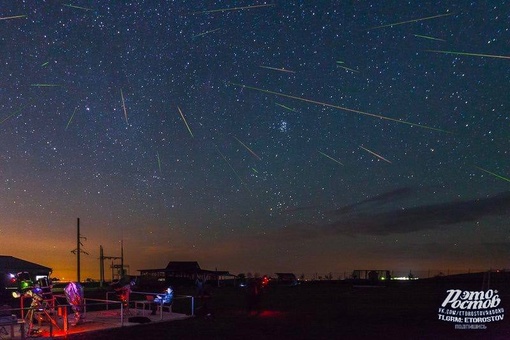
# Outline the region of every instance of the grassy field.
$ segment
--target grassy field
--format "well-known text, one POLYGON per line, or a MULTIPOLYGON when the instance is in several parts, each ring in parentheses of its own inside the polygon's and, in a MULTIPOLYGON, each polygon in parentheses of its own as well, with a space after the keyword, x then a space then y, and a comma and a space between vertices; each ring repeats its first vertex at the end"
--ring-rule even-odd
MULTIPOLYGON (((148 324, 68 337, 72 339, 265 339, 271 338, 292 339, 439 339, 510 339, 510 324, 506 319, 486 324, 487 330, 456 330, 453 323, 438 320, 437 312, 449 289, 476 290, 487 290, 487 281, 483 287, 483 275, 472 274, 467 276, 446 277, 408 282, 392 282, 386 287, 361 288, 342 282, 322 282, 306 283, 293 287, 270 286, 264 291, 257 313, 249 313, 246 309, 246 293, 243 288, 225 287, 214 289, 205 306, 199 302, 196 317, 187 320, 155 324, 148 324)), ((492 273, 490 284, 490 289, 497 289, 502 302, 499 307, 507 311, 510 304, 510 273, 492 273)), ((184 312, 188 307, 178 300, 174 301, 174 312, 184 312)), ((176 288, 176 294, 189 294, 187 290, 176 288)))

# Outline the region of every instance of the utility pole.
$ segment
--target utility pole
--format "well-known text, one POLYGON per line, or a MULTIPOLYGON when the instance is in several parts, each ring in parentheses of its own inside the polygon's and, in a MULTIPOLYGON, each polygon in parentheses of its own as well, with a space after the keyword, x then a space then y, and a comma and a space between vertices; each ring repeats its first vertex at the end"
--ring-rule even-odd
POLYGON ((101 289, 103 287, 104 279, 104 264, 103 257, 104 257, 103 248, 101 244, 100 246, 100 285, 101 289))
POLYGON ((81 238, 80 231, 80 220, 81 219, 77 218, 77 253, 76 251, 77 259, 77 282, 80 283, 81 281, 81 276, 80 278, 81 273, 80 262, 80 258, 81 248, 80 250, 81 241, 80 236, 81 238))
POLYGON ((81 246, 83 246, 82 242, 81 244, 81 239, 85 239, 86 241, 86 237, 82 237, 80 233, 80 220, 81 219, 77 218, 77 248, 71 251, 74 255, 75 253, 77 257, 77 282, 79 283, 81 282, 80 271, 81 270, 80 265, 80 257, 81 253, 83 253, 87 255, 90 255, 85 251, 81 250, 81 246))
POLYGON ((124 263, 123 246, 123 238, 121 241, 121 268, 120 277, 121 279, 124 275, 124 263))
POLYGON ((123 259, 121 258, 123 257, 111 256, 104 256, 103 248, 100 244, 100 285, 102 288, 104 281, 105 277, 104 272, 104 260, 110 259, 111 261, 112 259, 112 266, 111 264, 112 270, 112 281, 113 279, 113 269, 114 265, 113 264, 113 260, 123 259))

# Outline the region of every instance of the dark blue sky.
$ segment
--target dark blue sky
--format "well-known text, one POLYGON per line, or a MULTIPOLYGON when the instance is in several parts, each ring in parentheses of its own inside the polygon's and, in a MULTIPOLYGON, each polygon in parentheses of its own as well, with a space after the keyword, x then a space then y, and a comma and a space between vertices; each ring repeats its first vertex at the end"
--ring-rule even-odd
POLYGON ((79 216, 87 256, 83 256, 82 277, 99 277, 99 244, 109 256, 119 255, 120 239, 124 240, 126 260, 132 275, 139 269, 161 268, 169 261, 197 260, 203 268, 268 274, 289 271, 308 275, 376 268, 405 272, 412 270, 460 270, 508 267, 509 250, 510 174, 509 148, 510 122, 510 54, 508 46, 510 10, 507 1, 440 3, 387 1, 0 1, 0 224, 2 252, 53 267, 55 276, 74 277, 76 220, 79 216))

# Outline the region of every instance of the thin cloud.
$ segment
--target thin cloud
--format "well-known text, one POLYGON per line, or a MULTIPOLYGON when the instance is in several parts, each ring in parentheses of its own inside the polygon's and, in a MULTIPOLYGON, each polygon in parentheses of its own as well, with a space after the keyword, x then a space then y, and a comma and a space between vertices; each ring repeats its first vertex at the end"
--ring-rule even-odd
POLYGON ((404 209, 398 209, 380 213, 359 215, 348 219, 347 223, 344 221, 337 221, 325 227, 338 231, 336 233, 357 234, 385 235, 399 233, 407 233, 427 229, 434 229, 449 225, 465 222, 473 222, 487 216, 505 215, 510 213, 510 192, 506 192, 492 197, 472 200, 449 202, 439 204, 427 205, 404 209))
POLYGON ((335 214, 344 214, 352 212, 356 207, 369 203, 374 203, 385 204, 389 202, 394 202, 394 201, 403 199, 411 195, 415 191, 408 187, 404 187, 375 196, 361 201, 356 203, 352 204, 339 208, 334 211, 335 214))
MULTIPOLYGON (((405 234, 425 230, 436 229, 459 223, 476 221, 485 217, 510 215, 510 191, 490 197, 471 200, 458 201, 404 208, 375 213, 352 214, 345 216, 338 220, 327 224, 293 224, 279 230, 272 236, 281 240, 309 239, 331 235, 347 235, 351 236, 362 235, 376 235, 381 236, 393 234, 405 234)), ((385 194, 378 196, 388 198, 392 195, 385 194)))

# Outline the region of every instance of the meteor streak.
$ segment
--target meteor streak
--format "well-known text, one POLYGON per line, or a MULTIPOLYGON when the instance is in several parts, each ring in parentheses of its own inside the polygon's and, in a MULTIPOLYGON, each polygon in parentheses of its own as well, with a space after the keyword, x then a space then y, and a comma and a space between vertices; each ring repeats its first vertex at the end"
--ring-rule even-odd
POLYGON ((19 109, 6 117, 0 121, 0 125, 2 124, 13 116, 17 115, 18 114, 29 105, 26 105, 19 108, 19 109))
POLYGON ((454 13, 444 13, 446 14, 441 14, 433 16, 421 18, 405 21, 388 24, 372 27, 367 29, 367 30, 371 30, 388 27, 417 22, 426 20, 433 19, 446 16, 452 15, 454 13))
POLYGON ((493 176, 508 182, 510 182, 510 179, 497 174, 489 171, 485 169, 481 168, 477 166, 474 167, 489 174, 493 176))
POLYGON ((344 69, 348 71, 359 73, 359 71, 351 68, 346 67, 341 65, 338 65, 336 66, 344 69))
POLYGON ((241 178, 235 170, 231 165, 230 163, 224 155, 215 144, 215 147, 217 151, 221 156, 234 173, 241 183, 246 186, 247 190, 252 194, 251 190, 249 188, 246 184, 241 178))
POLYGON ((62 5, 68 7, 72 8, 84 10, 89 11, 93 9, 89 8, 88 8, 74 5, 70 4, 64 4, 62 5))
POLYGON ((17 15, 17 16, 1 17, 0 16, 0 20, 5 20, 16 19, 25 17, 28 15, 17 15))
POLYGON ((220 30, 220 28, 216 28, 218 29, 211 30, 198 34, 192 37, 194 38, 206 35, 207 34, 212 33, 216 31, 220 30))
POLYGON ((272 91, 249 86, 241 84, 233 83, 229 83, 235 86, 254 90, 283 97, 289 98, 323 106, 346 111, 377 118, 391 121, 416 127, 447 133, 452 133, 448 131, 427 126, 409 122, 380 115, 370 113, 362 111, 339 106, 334 105, 309 99, 276 92, 272 91))
POLYGON ((234 136, 235 139, 242 145, 255 157, 259 160, 261 160, 261 158, 253 151, 246 145, 240 140, 236 137, 234 136))
POLYGON ((126 109, 125 102, 122 89, 120 89, 120 92, 122 101, 122 105, 125 117, 126 123, 127 125, 128 123, 127 111, 126 109))
POLYGON ((345 62, 341 61, 336 61, 338 67, 340 67, 349 71, 356 72, 360 72, 351 68, 346 67, 342 65, 339 64, 345 64, 345 62))
POLYGON ((238 7, 227 8, 212 10, 196 12, 191 13, 193 14, 203 14, 220 12, 233 11, 238 10, 251 9, 265 7, 269 7, 276 6, 273 4, 266 4, 262 5, 257 5, 238 7))
POLYGON ((446 41, 446 40, 433 37, 429 36, 422 35, 416 34, 412 34, 416 37, 432 40, 441 41, 446 41))
POLYGON ((293 109, 282 104, 276 103, 274 104, 278 106, 279 106, 293 112, 299 112, 295 109, 293 109))
POLYGON ((380 159, 385 161, 391 164, 392 162, 388 160, 376 153, 370 150, 363 147, 364 146, 359 146, 359 147, 375 156, 380 159))
POLYGON ((457 55, 471 56, 482 57, 493 58, 506 59, 510 59, 510 56, 498 55, 482 54, 476 53, 472 53, 453 51, 433 50, 425 50, 426 52, 430 52, 446 54, 457 55))
POLYGON ((65 129, 66 131, 69 126, 73 118, 78 107, 75 107, 75 108, 72 115, 71 116, 66 126, 67 127, 65 129))
POLYGON ((188 130, 192 138, 194 138, 194 137, 188 124, 179 106, 178 105, 178 110, 188 130))
POLYGON ((284 68, 278 68, 266 66, 260 65, 261 68, 263 68, 277 71, 291 73, 297 73, 294 71, 288 70, 284 68))
POLYGON ((160 174, 162 173, 161 166, 161 162, 159 154, 159 152, 157 152, 157 153, 156 157, 157 155, 158 166, 160 174))
POLYGON ((59 87, 62 85, 54 84, 49 84, 41 83, 37 83, 35 84, 31 84, 32 87, 59 87))
POLYGON ((319 153, 324 156, 337 163, 343 166, 344 164, 328 155, 318 150, 319 153))

